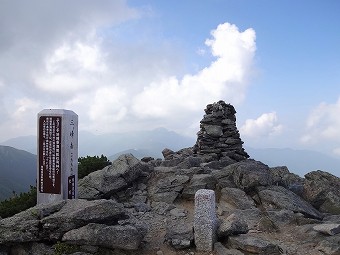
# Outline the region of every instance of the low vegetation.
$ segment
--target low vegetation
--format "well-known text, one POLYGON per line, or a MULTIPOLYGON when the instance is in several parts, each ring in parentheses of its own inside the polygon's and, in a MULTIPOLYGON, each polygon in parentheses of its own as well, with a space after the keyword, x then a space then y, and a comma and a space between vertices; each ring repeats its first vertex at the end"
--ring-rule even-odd
POLYGON ((111 164, 111 163, 107 158, 107 157, 102 154, 99 158, 99 156, 92 156, 80 157, 78 160, 78 178, 80 179, 84 177, 94 171, 102 169, 106 166, 111 164))
POLYGON ((37 194, 36 187, 32 186, 30 186, 30 190, 29 191, 25 193, 21 193, 18 195, 14 195, 13 197, 0 202, 0 217, 4 218, 9 217, 15 214, 27 209, 36 205, 36 198, 37 194))
POLYGON ((60 242, 56 242, 58 243, 54 245, 54 254, 57 255, 70 254, 81 251, 80 250, 79 247, 76 245, 69 244, 60 242))

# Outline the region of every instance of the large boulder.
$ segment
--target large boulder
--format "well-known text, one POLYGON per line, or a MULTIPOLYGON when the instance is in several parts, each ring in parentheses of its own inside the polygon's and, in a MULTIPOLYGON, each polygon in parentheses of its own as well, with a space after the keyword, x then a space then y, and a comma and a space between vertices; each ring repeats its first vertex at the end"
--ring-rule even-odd
POLYGON ((221 189, 227 187, 236 188, 236 186, 234 182, 233 169, 232 167, 226 167, 221 170, 214 170, 213 169, 212 174, 217 180, 217 184, 216 186, 221 189))
POLYGON ((225 210, 230 209, 228 210, 239 209, 243 210, 248 209, 253 209, 255 208, 255 204, 254 200, 247 195, 243 190, 236 188, 230 188, 226 187, 221 190, 221 195, 219 201, 219 207, 223 207, 224 209, 225 210))
POLYGON ((249 231, 247 223, 243 220, 239 218, 236 214, 233 214, 231 215, 225 219, 222 219, 217 230, 217 234, 219 238, 223 237, 227 237, 231 235, 245 234, 249 231))
POLYGON ((40 222, 42 229, 40 235, 46 239, 53 240, 59 240, 65 232, 78 228, 90 223, 104 223, 110 225, 116 224, 118 220, 127 218, 126 211, 123 206, 123 205, 112 200, 99 200, 89 201, 80 199, 78 200, 67 200, 67 203, 58 211, 48 216, 41 219, 40 222))
POLYGON ((226 211, 221 213, 222 217, 229 217, 235 215, 237 216, 237 219, 246 223, 250 231, 251 230, 257 230, 258 224, 261 219, 263 216, 263 215, 262 211, 257 208, 252 208, 254 209, 246 209, 244 210, 236 209, 232 211, 226 211))
POLYGON ((190 178, 188 176, 184 175, 175 175, 173 176, 169 176, 159 179, 156 184, 154 188, 150 191, 150 195, 153 201, 160 202, 173 203, 182 191, 184 187, 184 185, 188 182, 190 178))
POLYGON ((61 210, 62 207, 66 205, 67 201, 61 201, 53 203, 47 205, 43 204, 30 208, 11 217, 0 220, 0 244, 21 243, 38 241, 42 239, 41 233, 41 219, 61 210))
POLYGON ((340 178, 337 177, 329 173, 318 170, 319 171, 314 171, 309 173, 305 175, 304 190, 304 198, 311 203, 311 204, 322 212, 330 213, 335 214, 340 214, 340 178))
POLYGON ((38 215, 35 210, 30 209, 24 212, 22 212, 9 218, 2 219, 0 222, 0 245, 4 244, 13 243, 31 242, 40 240, 39 235, 39 223, 40 223, 38 215))
MULTIPOLYGON (((178 166, 182 161, 187 159, 193 155, 193 150, 190 146, 189 148, 185 148, 175 152, 167 148, 165 148, 162 152, 164 159, 160 164, 162 166, 167 167, 171 167, 178 166)), ((188 163, 184 163, 184 165, 186 164, 188 163)))
POLYGON ((273 184, 277 185, 282 186, 292 191, 300 196, 302 196, 303 193, 304 179, 299 176, 295 174, 290 172, 286 166, 278 166, 276 167, 271 167, 270 170, 272 174, 273 178, 273 184))
POLYGON ((266 212, 269 219, 269 220, 275 224, 275 226, 280 227, 288 225, 296 222, 296 216, 294 212, 293 211, 284 209, 280 210, 275 210, 267 210, 266 212))
POLYGON ((10 245, 14 243, 23 243, 44 241, 55 242, 60 241, 65 233, 85 226, 91 223, 101 224, 103 227, 108 226, 117 225, 119 220, 123 220, 129 217, 122 204, 116 202, 111 200, 100 200, 90 201, 80 199, 76 200, 68 200, 44 205, 39 205, 31 208, 25 211, 8 218, 0 220, 0 245, 10 245))
POLYGON ((195 174, 191 179, 189 184, 185 186, 183 191, 182 194, 183 197, 189 199, 194 199, 196 192, 200 189, 209 189, 214 190, 216 185, 217 181, 214 176, 213 176, 209 174, 195 174))
POLYGON ((260 189, 258 192, 259 200, 264 208, 268 210, 275 209, 282 209, 289 210, 295 212, 301 213, 306 216, 312 218, 319 219, 323 218, 322 214, 307 202, 293 192, 288 190, 281 186, 271 186, 264 189, 260 189))
POLYGON ((109 197, 116 192, 125 188, 138 178, 142 173, 144 171, 149 172, 149 166, 136 158, 131 154, 124 154, 118 158, 110 165, 101 170, 96 171, 91 173, 83 178, 79 180, 79 197, 86 199, 95 199, 103 197, 109 197))
POLYGON ((245 191, 253 189, 258 186, 270 186, 273 182, 273 178, 270 170, 268 166, 261 162, 249 159, 227 166, 224 171, 231 171, 233 174, 233 180, 236 186, 237 187, 245 191))
POLYGON ((61 240, 71 244, 84 245, 90 245, 104 247, 113 249, 116 248, 126 250, 137 250, 143 238, 143 236, 139 230, 135 226, 129 225, 119 225, 109 226, 95 223, 91 223, 87 225, 80 228, 71 230, 64 234, 61 240))

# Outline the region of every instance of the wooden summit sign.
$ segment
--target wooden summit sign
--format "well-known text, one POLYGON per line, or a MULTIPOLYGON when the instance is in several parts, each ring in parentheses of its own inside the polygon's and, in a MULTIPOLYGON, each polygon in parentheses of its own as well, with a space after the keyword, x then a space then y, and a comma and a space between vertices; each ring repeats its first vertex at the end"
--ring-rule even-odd
POLYGON ((38 113, 38 141, 37 188, 37 204, 49 203, 66 199, 72 199, 77 198, 78 172, 78 116, 72 111, 60 109, 46 109, 38 113))

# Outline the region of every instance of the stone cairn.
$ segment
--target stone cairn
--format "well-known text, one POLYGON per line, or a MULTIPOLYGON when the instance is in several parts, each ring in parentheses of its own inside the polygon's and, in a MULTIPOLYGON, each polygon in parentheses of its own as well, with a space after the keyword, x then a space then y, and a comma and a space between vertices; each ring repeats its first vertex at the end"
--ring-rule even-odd
POLYGON ((209 160, 218 160, 224 157, 228 157, 239 162, 250 157, 241 145, 243 144, 236 126, 235 108, 230 104, 227 104, 223 101, 219 101, 216 103, 208 104, 205 110, 205 114, 200 122, 200 130, 197 134, 197 141, 193 148, 194 153, 205 157, 209 160))

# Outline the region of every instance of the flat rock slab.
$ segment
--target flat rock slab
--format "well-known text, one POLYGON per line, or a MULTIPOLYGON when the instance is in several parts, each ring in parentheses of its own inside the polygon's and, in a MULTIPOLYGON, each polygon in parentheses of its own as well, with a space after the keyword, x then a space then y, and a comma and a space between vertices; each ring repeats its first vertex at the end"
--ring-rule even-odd
POLYGON ((242 255, 245 253, 242 253, 242 252, 235 249, 228 249, 219 242, 216 242, 214 245, 214 251, 215 251, 217 255, 242 255))
POLYGON ((321 233, 328 235, 335 235, 339 233, 340 233, 340 224, 321 224, 314 226, 313 229, 314 230, 321 233))
POLYGON ((79 228, 89 223, 103 223, 111 225, 118 221, 118 220, 126 218, 126 211, 122 204, 116 202, 111 200, 100 200, 90 201, 79 199, 70 199, 72 200, 61 201, 46 205, 44 204, 36 206, 13 216, 0 221, 0 244, 22 243, 49 240, 60 240, 63 234, 73 229, 79 228))
POLYGON ((112 200, 98 200, 90 201, 80 199, 76 200, 67 200, 66 204, 58 211, 44 218, 40 222, 42 227, 42 231, 39 235, 45 237, 42 239, 56 240, 60 239, 64 233, 72 229, 81 227, 89 223, 103 223, 112 224, 122 218, 126 218, 126 211, 122 204, 116 202, 112 200))
POLYGON ((74 229, 64 234, 62 241, 79 245, 91 245, 104 247, 111 248, 117 248, 127 250, 137 250, 143 238, 143 237, 139 231, 134 226, 128 225, 120 226, 122 225, 109 226, 102 224, 91 223, 78 229, 74 229))
POLYGON ((266 240, 247 235, 241 235, 239 236, 233 236, 229 237, 229 239, 228 244, 233 248, 241 250, 246 252, 258 254, 264 254, 277 255, 281 254, 278 246, 266 240))

